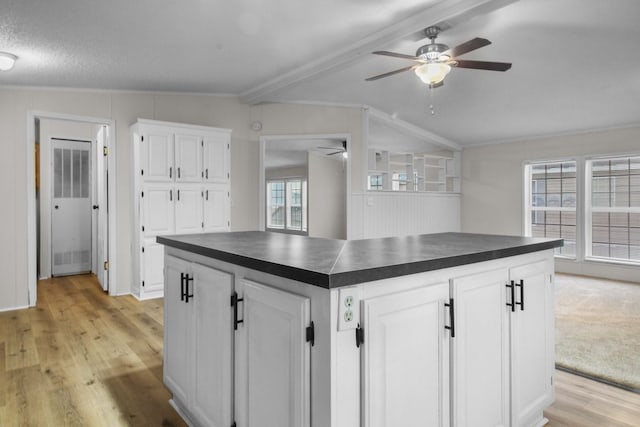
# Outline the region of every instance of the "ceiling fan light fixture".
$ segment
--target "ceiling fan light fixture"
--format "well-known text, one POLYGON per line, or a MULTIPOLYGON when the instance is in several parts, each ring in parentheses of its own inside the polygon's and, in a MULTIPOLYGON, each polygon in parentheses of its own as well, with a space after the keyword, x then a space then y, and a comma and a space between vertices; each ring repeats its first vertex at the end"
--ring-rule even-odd
POLYGON ((18 58, 16 55, 6 52, 0 52, 0 71, 7 71, 14 67, 15 62, 18 58))
POLYGON ((447 75, 451 70, 451 66, 445 63, 435 62, 433 63, 427 63, 415 69, 416 75, 426 84, 432 86, 442 82, 447 75))

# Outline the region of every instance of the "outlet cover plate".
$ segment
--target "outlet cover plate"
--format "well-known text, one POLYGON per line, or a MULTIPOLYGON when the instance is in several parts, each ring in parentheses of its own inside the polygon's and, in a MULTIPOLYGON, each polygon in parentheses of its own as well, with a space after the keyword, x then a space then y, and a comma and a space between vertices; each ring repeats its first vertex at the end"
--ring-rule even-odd
POLYGON ((338 315, 338 331, 343 331, 353 329, 355 329, 360 321, 360 289, 356 287, 339 288, 338 315))

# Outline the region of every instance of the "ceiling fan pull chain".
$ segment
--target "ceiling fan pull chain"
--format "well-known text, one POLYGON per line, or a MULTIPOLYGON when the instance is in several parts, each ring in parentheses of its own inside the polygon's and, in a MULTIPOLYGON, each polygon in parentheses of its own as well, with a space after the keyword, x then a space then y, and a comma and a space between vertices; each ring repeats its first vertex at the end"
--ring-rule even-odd
POLYGON ((434 102, 435 92, 433 88, 429 88, 428 90, 430 99, 429 106, 429 110, 432 116, 436 115, 435 114, 434 102))

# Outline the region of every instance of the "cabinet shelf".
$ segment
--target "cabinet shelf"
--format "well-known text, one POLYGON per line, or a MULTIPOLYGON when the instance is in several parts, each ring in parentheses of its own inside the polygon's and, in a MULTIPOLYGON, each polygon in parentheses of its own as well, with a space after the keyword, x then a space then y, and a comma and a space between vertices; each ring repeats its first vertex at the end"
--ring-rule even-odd
POLYGON ((449 155, 445 155, 429 153, 408 153, 392 152, 384 150, 368 149, 368 190, 379 191, 442 192, 460 193, 459 171, 460 167, 460 152, 454 152, 449 155))

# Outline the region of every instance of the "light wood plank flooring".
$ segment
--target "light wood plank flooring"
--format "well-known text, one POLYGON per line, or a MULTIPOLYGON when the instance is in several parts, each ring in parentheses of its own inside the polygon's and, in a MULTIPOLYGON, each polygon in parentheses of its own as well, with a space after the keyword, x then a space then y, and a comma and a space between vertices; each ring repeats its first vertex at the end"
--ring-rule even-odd
POLYGON ((39 282, 37 308, 0 313, 0 426, 184 426, 183 422, 167 402, 171 395, 162 384, 163 300, 139 302, 130 296, 110 297, 103 292, 94 277, 87 275, 51 279, 39 282))
MULTIPOLYGON (((170 396, 162 383, 162 300, 139 302, 130 296, 110 297, 104 294, 93 276, 71 276, 39 282, 37 308, 0 313, 0 426, 185 426, 167 402, 170 396)), ((546 413, 550 427, 640 427, 640 395, 628 392, 563 372, 556 372, 556 402, 546 413)))

